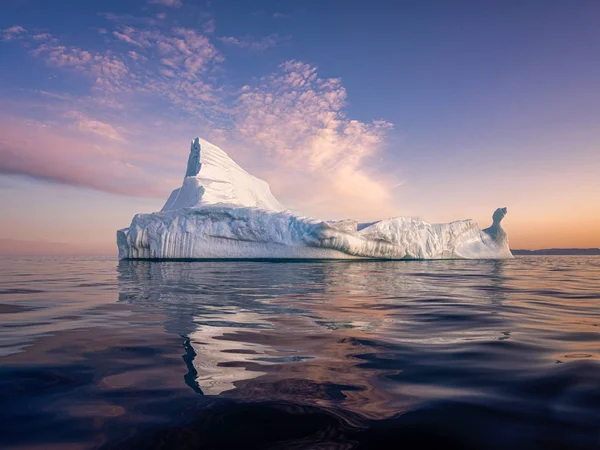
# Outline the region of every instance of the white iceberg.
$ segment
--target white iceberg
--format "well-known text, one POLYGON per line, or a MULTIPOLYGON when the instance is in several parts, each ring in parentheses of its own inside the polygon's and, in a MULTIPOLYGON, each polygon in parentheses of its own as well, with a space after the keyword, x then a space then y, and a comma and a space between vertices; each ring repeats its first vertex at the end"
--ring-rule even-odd
POLYGON ((326 221, 297 215, 286 209, 276 200, 266 182, 251 175, 234 162, 223 150, 197 137, 192 143, 186 173, 181 187, 174 190, 160 212, 135 215, 129 228, 117 230, 117 242, 120 259, 193 259, 236 258, 383 259, 499 259, 512 258, 506 234, 500 224, 506 213, 506 208, 498 208, 493 215, 493 224, 482 231, 474 221, 466 220, 437 224, 431 224, 415 218, 397 217, 360 225, 356 220, 326 221))

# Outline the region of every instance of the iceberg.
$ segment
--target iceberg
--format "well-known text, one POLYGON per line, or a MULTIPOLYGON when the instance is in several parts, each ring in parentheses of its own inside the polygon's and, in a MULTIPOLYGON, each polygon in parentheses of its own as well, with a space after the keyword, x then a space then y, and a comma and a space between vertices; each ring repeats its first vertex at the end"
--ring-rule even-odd
POLYGON ((118 259, 363 259, 501 259, 512 258, 507 235, 500 224, 507 212, 507 208, 497 208, 493 214, 493 224, 483 230, 472 220, 433 224, 411 217, 395 217, 369 223, 359 223, 355 220, 328 221, 297 215, 280 204, 271 192, 266 182, 248 173, 236 163, 220 148, 196 137, 192 142, 185 176, 181 186, 173 191, 160 212, 135 215, 129 227, 117 231, 118 259))

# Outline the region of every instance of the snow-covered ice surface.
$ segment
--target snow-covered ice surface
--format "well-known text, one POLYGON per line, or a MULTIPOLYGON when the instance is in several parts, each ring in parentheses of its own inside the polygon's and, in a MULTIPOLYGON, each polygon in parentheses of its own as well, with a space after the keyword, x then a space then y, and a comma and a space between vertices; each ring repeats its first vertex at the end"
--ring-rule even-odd
POLYGON ((296 215, 283 207, 272 194, 267 183, 249 174, 232 160, 223 150, 197 137, 192 143, 185 177, 181 187, 174 190, 160 212, 135 215, 129 228, 117 230, 117 241, 120 259, 192 259, 215 258, 302 258, 335 259, 370 258, 383 259, 497 259, 512 258, 506 234, 500 223, 508 210, 500 208, 494 212, 492 225, 482 231, 472 219, 439 224, 431 224, 415 218, 397 217, 361 225, 355 220, 327 221, 296 215))
POLYGON ((196 138, 192 143, 185 177, 181 187, 173 191, 163 208, 161 212, 180 210, 186 208, 198 208, 206 205, 225 204, 231 207, 250 207, 273 211, 281 211, 286 210, 273 196, 266 182, 248 173, 237 164, 222 150, 216 146, 196 138))

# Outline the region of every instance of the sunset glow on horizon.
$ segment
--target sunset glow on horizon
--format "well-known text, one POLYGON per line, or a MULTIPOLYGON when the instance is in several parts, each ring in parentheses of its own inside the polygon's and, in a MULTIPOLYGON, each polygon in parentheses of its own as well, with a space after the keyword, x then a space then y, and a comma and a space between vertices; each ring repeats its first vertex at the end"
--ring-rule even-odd
POLYGON ((504 224, 513 248, 600 247, 600 89, 600 33, 597 26, 600 4, 593 1, 465 2, 329 2, 222 1, 164 0, 76 4, 65 1, 7 0, 0 8, 0 206, 0 254, 116 254, 115 231, 128 226, 134 213, 158 211, 184 176, 190 140, 197 135, 221 147, 246 170, 268 181, 275 197, 292 210, 323 219, 354 218, 363 222, 393 216, 416 216, 433 223, 471 218, 486 228, 496 207, 509 208, 504 224))

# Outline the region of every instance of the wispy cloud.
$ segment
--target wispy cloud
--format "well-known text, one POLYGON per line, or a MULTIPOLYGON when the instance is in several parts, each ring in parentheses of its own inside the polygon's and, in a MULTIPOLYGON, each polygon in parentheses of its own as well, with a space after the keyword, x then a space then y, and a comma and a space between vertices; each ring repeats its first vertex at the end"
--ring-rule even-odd
POLYGON ((30 35, 29 49, 31 54, 42 59, 50 66, 58 68, 76 70, 88 76, 94 88, 105 103, 110 101, 117 106, 120 93, 127 92, 131 94, 147 93, 161 96, 192 114, 208 117, 218 108, 215 90, 205 74, 225 61, 222 55, 206 36, 194 30, 181 27, 176 27, 169 30, 162 30, 151 28, 140 29, 129 26, 118 25, 112 34, 116 42, 122 42, 134 49, 119 53, 115 50, 107 50, 103 52, 93 51, 63 44, 58 39, 47 33, 42 36, 30 35), (212 103, 212 109, 206 106, 212 103))
POLYGON ((210 18, 210 19, 206 21, 203 25, 203 29, 204 33, 209 34, 213 34, 216 30, 216 23, 214 18, 210 18))
POLYGON ((237 138, 253 149, 267 153, 267 157, 277 163, 278 171, 285 170, 285 176, 278 177, 284 190, 293 197, 296 205, 305 206, 314 200, 305 193, 318 191, 319 198, 328 204, 328 212, 361 214, 394 212, 387 190, 385 176, 371 176, 366 166, 367 161, 381 150, 385 135, 391 124, 382 120, 366 123, 348 118, 344 111, 347 94, 339 79, 323 79, 318 76, 317 68, 309 64, 297 61, 288 61, 280 66, 279 71, 262 79, 258 85, 243 87, 239 96, 235 113, 237 138), (292 180, 295 186, 286 185, 292 180))
POLYGON ((223 62, 224 58, 207 37, 194 30, 175 26, 168 34, 157 30, 141 30, 130 27, 123 27, 120 32, 119 39, 136 47, 135 56, 128 54, 139 63, 147 62, 136 75, 135 84, 136 90, 161 95, 191 114, 197 114, 209 117, 212 109, 206 106, 211 104, 214 111, 217 107, 218 98, 215 93, 215 89, 206 77, 206 73, 223 62))
POLYGON ((110 140, 119 141, 124 141, 124 138, 121 133, 112 125, 99 120, 91 119, 81 112, 75 111, 71 111, 65 114, 65 117, 73 120, 78 129, 84 132, 94 134, 110 140))
POLYGON ((23 35, 27 30, 23 27, 19 25, 16 25, 9 28, 2 30, 0 34, 1 35, 3 40, 9 41, 12 40, 17 39, 23 36, 23 35))
POLYGON ((149 0, 148 3, 151 4, 155 4, 162 5, 170 7, 178 8, 182 6, 182 1, 180 0, 149 0))
POLYGON ((132 50, 133 51, 128 51, 127 55, 132 59, 135 61, 142 61, 144 62, 148 60, 149 59, 145 56, 132 50))
MULTIPOLYGON (((99 13, 98 15, 113 23, 124 25, 131 25, 153 27, 159 25, 161 21, 160 17, 156 17, 140 16, 127 14, 99 13)), ((99 32, 105 31, 107 34, 108 30, 104 29, 100 29, 99 32)))
POLYGON ((289 40, 289 37, 283 37, 277 34, 271 34, 271 35, 256 39, 245 37, 247 38, 241 38, 229 36, 221 37, 217 38, 226 45, 257 51, 263 51, 269 48, 275 47, 288 40, 289 40))
POLYGON ((196 73, 207 70, 212 63, 219 63, 223 61, 223 57, 206 36, 198 33, 194 30, 180 27, 174 27, 168 35, 157 30, 141 30, 130 27, 124 27, 119 31, 115 31, 114 35, 118 39, 141 49, 148 49, 150 53, 159 55, 161 63, 170 67, 180 69, 183 74, 194 76, 196 73))
POLYGON ((142 44, 133 39, 128 35, 124 33, 122 33, 118 31, 113 31, 113 35, 119 39, 129 44, 137 46, 142 47, 142 44))
POLYGON ((123 83, 129 72, 128 68, 125 63, 115 56, 109 51, 104 53, 92 52, 77 47, 61 45, 56 38, 47 35, 46 39, 31 51, 32 54, 45 60, 48 65, 59 68, 68 68, 77 70, 82 72, 89 76, 93 79, 96 86, 108 91, 113 91, 125 88, 123 83))
POLYGON ((49 40, 51 37, 52 36, 48 33, 37 33, 39 34, 35 34, 31 37, 36 41, 40 41, 49 40))

